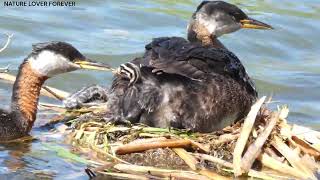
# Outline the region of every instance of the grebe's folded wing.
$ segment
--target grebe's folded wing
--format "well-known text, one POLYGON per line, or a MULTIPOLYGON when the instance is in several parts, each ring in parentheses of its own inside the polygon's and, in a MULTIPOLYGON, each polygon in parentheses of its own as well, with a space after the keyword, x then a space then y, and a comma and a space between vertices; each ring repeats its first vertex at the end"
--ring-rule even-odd
POLYGON ((154 71, 162 71, 166 73, 174 74, 178 74, 192 79, 199 79, 203 78, 207 74, 216 74, 227 75, 233 78, 237 79, 241 79, 246 78, 246 73, 245 69, 239 59, 231 52, 227 50, 223 49, 219 49, 211 47, 203 46, 197 43, 191 43, 182 38, 176 37, 170 38, 160 38, 154 39, 151 43, 146 46, 146 52, 143 58, 138 61, 143 66, 148 66, 154 68, 154 71))

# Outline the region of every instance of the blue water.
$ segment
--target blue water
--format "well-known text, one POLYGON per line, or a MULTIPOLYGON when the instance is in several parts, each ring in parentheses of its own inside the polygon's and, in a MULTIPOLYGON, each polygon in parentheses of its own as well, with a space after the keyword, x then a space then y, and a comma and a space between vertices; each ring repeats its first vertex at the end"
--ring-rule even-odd
MULTIPOLYGON (((3 0, 0 4, 0 33, 10 33, 15 34, 9 47, 0 54, 0 68, 10 64, 11 72, 15 74, 18 66, 26 55, 30 52, 32 43, 55 40, 70 42, 90 58, 110 63, 111 65, 116 66, 133 58, 143 53, 144 45, 154 37, 167 36, 186 36, 186 27, 189 18, 200 0, 152 0, 148 1, 128 0, 103 0, 78 0, 75 7, 3 7, 3 0)), ((270 105, 274 107, 279 104, 288 104, 290 109, 289 121, 300 124, 311 126, 316 129, 320 129, 320 60, 319 56, 320 50, 320 3, 315 0, 308 0, 298 1, 286 0, 278 1, 274 0, 256 1, 233 0, 228 2, 236 4, 252 17, 272 25, 276 30, 266 31, 242 30, 222 37, 221 41, 242 60, 249 74, 256 82, 260 95, 273 96, 273 100, 278 102, 270 105)), ((43 138, 45 131, 34 129, 33 134, 38 140, 34 142, 10 147, 0 146, 0 174, 7 174, 7 178, 28 177, 32 178, 46 176, 59 178, 82 172, 85 165, 69 161, 43 146, 43 142, 49 142, 61 144, 61 138, 43 138), (39 173, 39 169, 45 171, 39 173)), ((67 91, 72 92, 81 87, 93 84, 101 84, 107 86, 111 82, 111 73, 99 72, 78 71, 56 77, 48 80, 47 84, 67 91)), ((11 86, 0 82, 0 108, 7 108, 10 100, 11 86)), ((36 127, 47 121, 51 116, 48 112, 40 111, 36 127)), ((61 103, 45 98, 41 98, 41 102, 61 103)), ((4 44, 6 36, 0 34, 0 43, 4 44)), ((79 177, 86 179, 85 174, 79 177)), ((69 148, 66 144, 61 146, 69 148)))

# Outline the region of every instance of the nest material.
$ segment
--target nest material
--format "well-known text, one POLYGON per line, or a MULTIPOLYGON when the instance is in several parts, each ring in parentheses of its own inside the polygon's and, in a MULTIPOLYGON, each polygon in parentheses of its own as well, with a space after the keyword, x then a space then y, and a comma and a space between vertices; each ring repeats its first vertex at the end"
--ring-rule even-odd
POLYGON ((289 110, 284 106, 274 113, 261 107, 265 99, 263 98, 253 105, 249 114, 244 120, 216 132, 203 134, 190 132, 186 130, 167 129, 148 127, 140 124, 131 126, 117 125, 103 122, 97 113, 81 116, 71 124, 75 129, 69 136, 73 145, 92 149, 104 156, 102 165, 92 167, 89 171, 117 178, 133 179, 224 179, 234 176, 248 176, 265 179, 317 179, 317 173, 320 168, 320 132, 296 125, 289 125, 286 120, 289 110))

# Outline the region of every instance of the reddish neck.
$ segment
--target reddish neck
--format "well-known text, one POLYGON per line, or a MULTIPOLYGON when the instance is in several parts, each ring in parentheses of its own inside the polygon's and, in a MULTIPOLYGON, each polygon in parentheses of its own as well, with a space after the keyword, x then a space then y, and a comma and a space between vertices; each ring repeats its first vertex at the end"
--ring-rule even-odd
POLYGON ((210 46, 211 46, 215 48, 219 48, 226 49, 227 51, 227 49, 216 37, 212 38, 211 36, 211 42, 210 46))
POLYGON ((12 101, 11 106, 12 112, 17 114, 16 118, 18 124, 24 129, 28 132, 30 131, 36 118, 38 101, 41 88, 44 82, 48 78, 45 76, 43 76, 33 71, 28 61, 21 64, 19 70, 16 81, 15 81, 12 94, 12 101))
POLYGON ((201 42, 202 45, 217 48, 228 49, 215 37, 213 37, 203 25, 197 23, 193 23, 189 29, 188 36, 188 40, 191 42, 201 42))

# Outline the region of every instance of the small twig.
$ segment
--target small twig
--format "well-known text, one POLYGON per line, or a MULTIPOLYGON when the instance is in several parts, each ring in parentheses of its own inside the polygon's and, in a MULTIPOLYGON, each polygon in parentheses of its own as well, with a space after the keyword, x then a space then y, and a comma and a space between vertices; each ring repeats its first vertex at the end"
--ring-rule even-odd
POLYGON ((55 92, 50 89, 49 87, 45 86, 43 86, 42 89, 43 89, 50 93, 58 100, 62 101, 67 97, 64 97, 60 95, 59 95, 55 92))
POLYGON ((7 36, 7 40, 5 44, 0 50, 0 52, 4 51, 8 46, 10 44, 11 40, 11 39, 13 36, 13 34, 4 34, 7 36))
POLYGON ((56 105, 57 104, 42 103, 40 101, 39 106, 39 107, 43 107, 41 108, 52 110, 60 113, 64 113, 66 112, 66 108, 62 106, 56 105))

